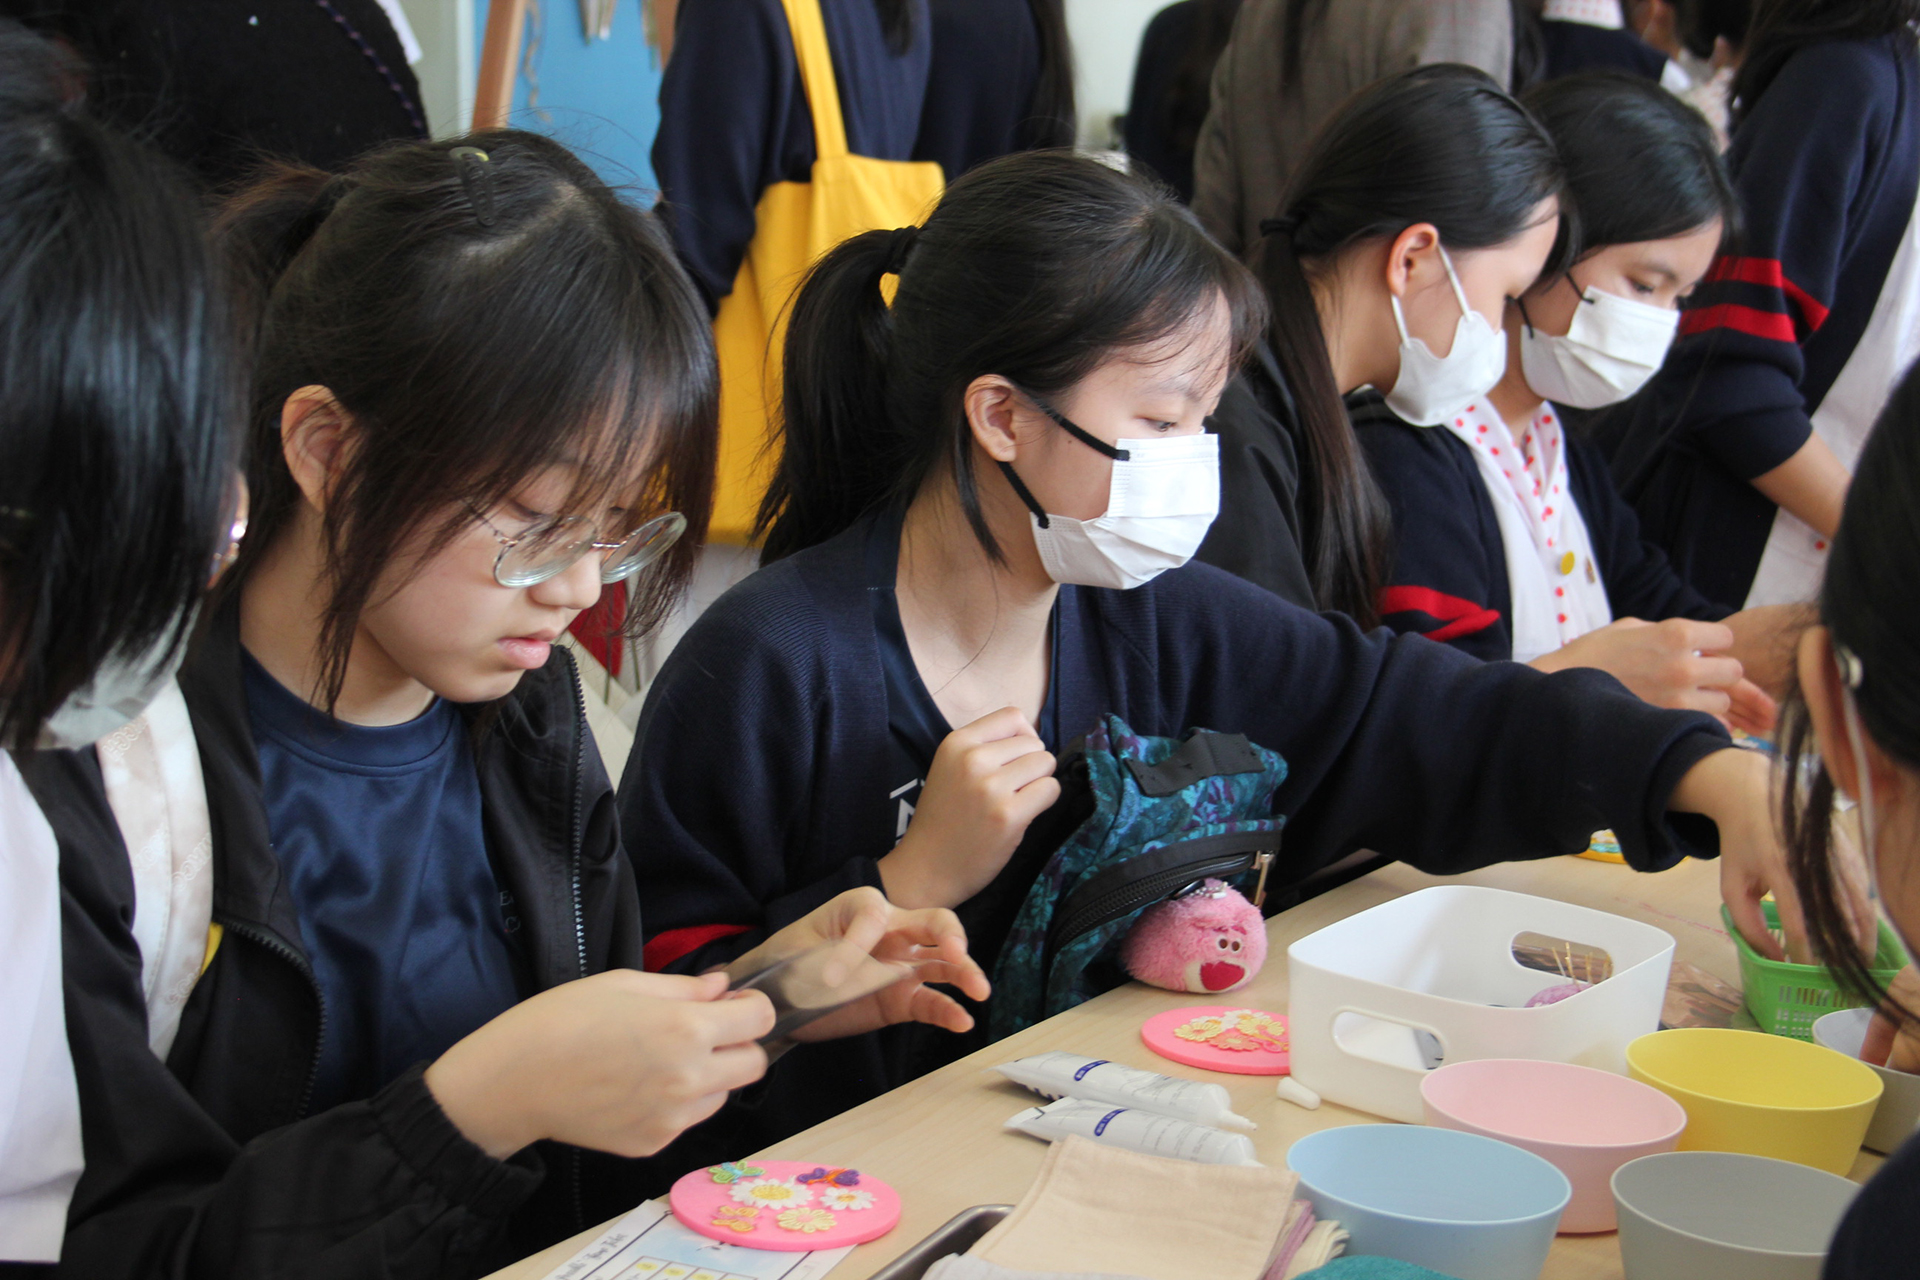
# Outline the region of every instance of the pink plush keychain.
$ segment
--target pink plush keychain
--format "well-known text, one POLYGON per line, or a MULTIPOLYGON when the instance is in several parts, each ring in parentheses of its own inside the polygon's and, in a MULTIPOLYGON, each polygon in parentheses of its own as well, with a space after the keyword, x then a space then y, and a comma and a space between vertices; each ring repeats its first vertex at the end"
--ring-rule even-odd
POLYGON ((1195 892, 1154 905, 1140 917, 1122 944, 1121 961, 1134 979, 1168 990, 1213 994, 1233 990, 1249 982, 1260 970, 1266 957, 1267 940, 1261 914, 1240 892, 1220 880, 1208 879, 1195 892))

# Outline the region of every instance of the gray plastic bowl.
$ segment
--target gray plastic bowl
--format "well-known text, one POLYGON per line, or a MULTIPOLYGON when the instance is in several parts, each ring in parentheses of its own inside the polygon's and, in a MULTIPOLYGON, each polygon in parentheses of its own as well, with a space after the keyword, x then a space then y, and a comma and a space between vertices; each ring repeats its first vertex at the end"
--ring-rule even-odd
POLYGON ((1817 1280, 1834 1231, 1859 1188, 1849 1180, 1804 1165, 1743 1154, 1698 1151, 1656 1154, 1628 1162, 1612 1178, 1625 1280, 1817 1280))
MULTIPOLYGON (((1868 1066, 1881 1078, 1885 1087, 1866 1134, 1864 1145, 1879 1153, 1890 1154, 1920 1126, 1920 1076, 1894 1070, 1869 1062, 1868 1066)), ((1836 1010, 1816 1020, 1811 1030, 1815 1043, 1855 1058, 1859 1057, 1872 1010, 1865 1008, 1836 1010)))

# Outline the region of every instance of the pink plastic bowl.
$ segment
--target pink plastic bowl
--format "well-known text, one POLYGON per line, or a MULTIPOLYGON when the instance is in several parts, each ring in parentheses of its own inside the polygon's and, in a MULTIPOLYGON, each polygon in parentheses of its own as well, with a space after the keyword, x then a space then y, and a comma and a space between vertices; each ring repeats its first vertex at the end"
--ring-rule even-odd
POLYGON ((1613 1231, 1618 1223, 1609 1180, 1616 1169, 1630 1160, 1674 1149, 1687 1122, 1686 1110, 1665 1093, 1622 1075, 1567 1063, 1513 1059, 1463 1061, 1436 1069, 1421 1084, 1426 1124, 1498 1138, 1542 1157, 1560 1169, 1573 1185, 1572 1197, 1559 1222, 1561 1234, 1613 1231))

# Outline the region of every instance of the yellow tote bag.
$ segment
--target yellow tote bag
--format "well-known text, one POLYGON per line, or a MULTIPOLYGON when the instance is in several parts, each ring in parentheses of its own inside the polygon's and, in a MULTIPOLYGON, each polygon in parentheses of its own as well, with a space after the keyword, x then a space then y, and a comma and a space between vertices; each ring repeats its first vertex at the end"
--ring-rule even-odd
POLYGON ((709 539, 719 542, 746 543, 775 461, 768 448, 780 398, 781 360, 788 305, 808 267, 841 242, 865 231, 917 224, 928 214, 943 190, 943 172, 937 163, 881 160, 850 153, 819 0, 783 0, 815 129, 817 157, 807 182, 780 182, 766 189, 756 207, 756 231, 730 293, 722 302, 714 327, 721 377, 718 489, 709 539))

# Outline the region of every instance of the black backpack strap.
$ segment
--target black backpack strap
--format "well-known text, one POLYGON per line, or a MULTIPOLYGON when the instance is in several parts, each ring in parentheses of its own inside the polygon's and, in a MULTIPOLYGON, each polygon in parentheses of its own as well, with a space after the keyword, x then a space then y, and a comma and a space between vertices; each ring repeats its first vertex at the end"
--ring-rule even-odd
POLYGON ((1172 753, 1157 764, 1149 765, 1137 759, 1128 759, 1127 764, 1143 794, 1150 797, 1171 796, 1208 777, 1259 772, 1264 767, 1257 751, 1245 735, 1199 731, 1194 733, 1172 753))

